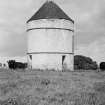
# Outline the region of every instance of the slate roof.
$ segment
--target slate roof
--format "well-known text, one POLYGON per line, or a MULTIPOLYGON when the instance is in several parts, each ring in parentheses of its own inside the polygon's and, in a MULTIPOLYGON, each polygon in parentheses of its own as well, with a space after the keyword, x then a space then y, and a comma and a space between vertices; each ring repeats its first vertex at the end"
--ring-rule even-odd
POLYGON ((45 2, 39 10, 27 21, 27 23, 34 20, 43 19, 65 19, 71 21, 73 24, 74 22, 70 17, 66 15, 62 9, 56 4, 52 1, 48 1, 46 2, 45 2))

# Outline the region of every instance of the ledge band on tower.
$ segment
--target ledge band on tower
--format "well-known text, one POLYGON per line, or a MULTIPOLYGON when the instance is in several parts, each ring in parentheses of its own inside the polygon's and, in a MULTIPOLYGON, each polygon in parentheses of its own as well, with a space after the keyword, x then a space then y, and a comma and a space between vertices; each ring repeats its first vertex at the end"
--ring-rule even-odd
POLYGON ((31 52, 29 53, 26 54, 74 54, 74 53, 62 52, 31 52))
POLYGON ((27 30, 27 32, 31 30, 40 29, 57 29, 66 30, 74 32, 75 31, 70 29, 64 28, 50 28, 46 27, 43 27, 39 28, 32 28, 27 30))

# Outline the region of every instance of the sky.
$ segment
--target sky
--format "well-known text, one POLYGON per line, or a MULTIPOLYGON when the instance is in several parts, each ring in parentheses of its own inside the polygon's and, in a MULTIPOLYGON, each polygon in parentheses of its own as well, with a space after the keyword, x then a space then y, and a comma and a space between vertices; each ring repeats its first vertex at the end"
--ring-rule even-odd
MULTIPOLYGON (((75 54, 82 55, 90 57, 94 60, 98 62, 105 61, 105 0, 52 0, 61 7, 69 17, 71 17, 75 22, 75 34, 74 32, 75 38, 75 54)), ((46 0, 0 0, 0 57, 8 58, 9 57, 15 57, 24 59, 26 55, 27 51, 27 35, 26 31, 27 27, 26 26, 26 22, 40 7, 46 0)))

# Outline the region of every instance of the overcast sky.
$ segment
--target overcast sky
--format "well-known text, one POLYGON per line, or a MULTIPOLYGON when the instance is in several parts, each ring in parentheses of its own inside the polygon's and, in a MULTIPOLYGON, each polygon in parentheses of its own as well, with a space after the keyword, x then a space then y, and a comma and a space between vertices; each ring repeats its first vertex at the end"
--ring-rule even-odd
MULTIPOLYGON (((75 21, 75 54, 79 54, 92 57, 95 60, 99 62, 105 60, 105 0, 54 0, 66 13, 70 17, 75 21)), ((0 0, 0 56, 4 56, 8 57, 13 56, 25 56, 27 52, 26 33, 26 22, 39 8, 46 0, 0 0)))

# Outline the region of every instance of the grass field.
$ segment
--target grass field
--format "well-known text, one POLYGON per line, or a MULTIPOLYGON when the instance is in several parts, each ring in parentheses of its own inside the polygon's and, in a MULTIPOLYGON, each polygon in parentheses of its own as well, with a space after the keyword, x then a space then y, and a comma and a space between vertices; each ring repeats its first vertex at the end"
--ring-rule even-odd
POLYGON ((97 72, 93 71, 83 72, 64 72, 44 71, 34 71, 16 72, 8 70, 2 70, 1 68, 0 73, 0 105, 105 105, 105 72, 97 72))

